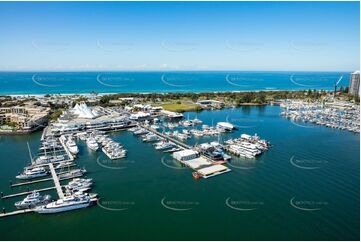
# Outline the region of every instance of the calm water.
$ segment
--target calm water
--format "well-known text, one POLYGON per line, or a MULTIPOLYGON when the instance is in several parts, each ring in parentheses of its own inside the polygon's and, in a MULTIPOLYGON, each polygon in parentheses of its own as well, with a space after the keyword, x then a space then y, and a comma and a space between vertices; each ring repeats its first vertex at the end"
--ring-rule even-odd
MULTIPOLYGON (((56 215, 47 215, 30 214, 0 219, 1 239, 6 240, 181 240, 359 240, 359 174, 360 164, 359 135, 348 132, 313 126, 302 127, 279 117, 280 108, 275 106, 249 107, 216 111, 203 111, 197 116, 209 125, 226 119, 241 127, 239 131, 222 138, 237 137, 242 133, 257 134, 270 141, 275 146, 254 161, 235 159, 231 164, 232 172, 208 179, 194 180, 189 169, 183 169, 163 153, 155 151, 152 145, 144 143, 127 131, 113 133, 112 137, 123 144, 129 151, 128 159, 117 162, 106 161, 101 152, 90 152, 80 140, 80 153, 78 163, 89 171, 88 176, 95 180, 94 192, 99 193, 101 197, 100 206, 56 215)), ((13 136, 1 137, 0 168, 0 190, 7 193, 23 190, 27 188, 10 189, 7 184, 22 168, 28 158, 26 144, 28 140, 34 150, 38 149, 40 132, 29 136, 13 136)), ((11 210, 13 204, 17 199, 1 200, 1 206, 11 210)), ((50 183, 30 187, 47 187, 50 183)), ((189 140, 191 144, 201 140, 189 140)), ((190 118, 194 117, 195 113, 190 113, 190 118)))
POLYGON ((348 86, 350 73, 326 72, 227 72, 223 71, 217 72, 191 72, 186 72, 76 72, 75 73, 67 72, 0 72, 0 94, 4 95, 27 94, 55 94, 60 93, 64 94, 83 93, 87 94, 93 91, 100 93, 118 93, 141 92, 203 92, 226 91, 267 90, 303 90, 305 89, 332 90, 335 83, 342 77, 339 85, 348 86))

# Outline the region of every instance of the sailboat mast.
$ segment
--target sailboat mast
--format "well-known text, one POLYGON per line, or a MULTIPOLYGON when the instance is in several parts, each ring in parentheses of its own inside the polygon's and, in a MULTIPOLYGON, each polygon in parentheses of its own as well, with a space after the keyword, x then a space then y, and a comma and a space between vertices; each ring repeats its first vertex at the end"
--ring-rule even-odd
POLYGON ((33 163, 33 159, 30 148, 29 143, 28 141, 27 144, 29 155, 31 162, 32 165, 33 163))

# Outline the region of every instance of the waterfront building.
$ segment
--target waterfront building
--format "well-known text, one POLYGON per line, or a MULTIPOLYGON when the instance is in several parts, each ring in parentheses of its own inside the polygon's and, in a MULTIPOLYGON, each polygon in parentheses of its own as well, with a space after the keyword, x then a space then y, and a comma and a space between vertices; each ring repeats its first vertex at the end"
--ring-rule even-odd
POLYGON ((5 107, 0 108, 0 124, 3 125, 11 124, 15 125, 16 130, 21 131, 26 131, 30 132, 35 130, 44 125, 47 121, 50 110, 50 108, 44 107, 39 107, 30 105, 21 106, 5 107))
POLYGON ((198 157, 198 152, 195 151, 190 149, 185 149, 187 150, 183 150, 176 152, 174 152, 172 156, 179 161, 185 161, 195 159, 198 157))
POLYGON ((139 111, 139 112, 131 114, 129 118, 130 120, 139 121, 143 121, 151 118, 151 117, 150 113, 147 113, 139 111))
POLYGON ((174 112, 166 110, 161 110, 161 113, 167 118, 173 119, 182 118, 183 116, 183 114, 182 113, 174 112))
POLYGON ((224 103, 220 101, 214 100, 198 100, 196 104, 200 105, 201 107, 205 109, 210 108, 222 108, 224 105, 224 103))
POLYGON ((349 93, 353 95, 357 95, 360 96, 360 71, 356 71, 351 74, 351 75, 349 87, 349 93))

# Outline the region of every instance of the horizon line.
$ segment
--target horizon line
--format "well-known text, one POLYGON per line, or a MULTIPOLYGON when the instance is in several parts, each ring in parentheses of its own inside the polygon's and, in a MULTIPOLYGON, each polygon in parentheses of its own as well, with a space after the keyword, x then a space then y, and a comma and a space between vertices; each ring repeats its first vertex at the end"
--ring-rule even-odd
POLYGON ((117 70, 113 69, 97 70, 43 70, 39 69, 19 70, 1 70, 0 68, 0 72, 349 72, 351 73, 361 69, 345 70, 246 70, 228 69, 230 70, 224 69, 211 69, 207 70, 203 69, 188 69, 180 70, 174 69, 164 70, 160 69, 138 70, 131 69, 117 70))

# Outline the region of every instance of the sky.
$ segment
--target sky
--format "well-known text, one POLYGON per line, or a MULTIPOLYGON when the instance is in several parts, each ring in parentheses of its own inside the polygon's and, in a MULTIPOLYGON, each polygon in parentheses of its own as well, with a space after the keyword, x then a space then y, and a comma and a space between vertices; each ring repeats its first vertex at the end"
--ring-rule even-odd
POLYGON ((5 71, 11 70, 20 71, 35 70, 56 71, 121 70, 141 71, 156 70, 204 70, 277 71, 352 71, 360 68, 360 9, 359 2, 0 2, 0 70, 5 71))

